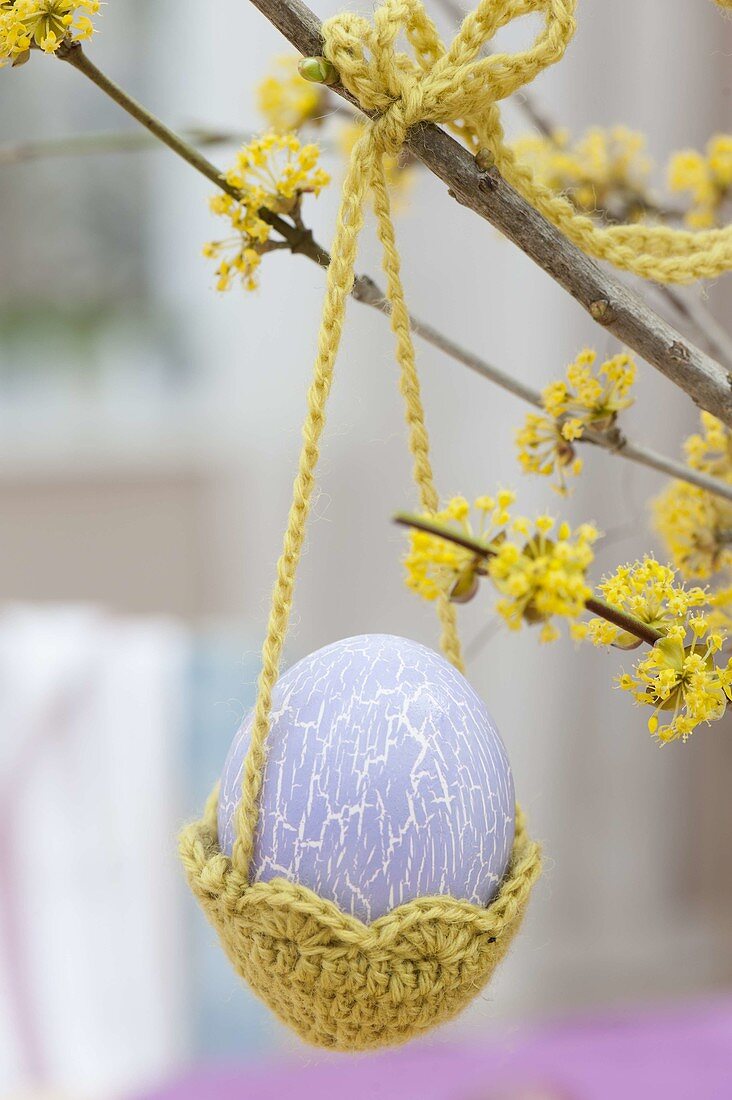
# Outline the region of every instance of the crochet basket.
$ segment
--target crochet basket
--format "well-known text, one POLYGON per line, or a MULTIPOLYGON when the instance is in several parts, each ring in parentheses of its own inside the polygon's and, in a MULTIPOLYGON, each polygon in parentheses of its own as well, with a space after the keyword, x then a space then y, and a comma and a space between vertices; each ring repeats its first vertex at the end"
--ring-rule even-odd
MULTIPOLYGON (((415 63, 410 72, 401 54, 393 64, 387 57, 403 24, 424 62, 438 56, 429 46, 430 24, 418 0, 386 0, 373 28, 359 17, 344 15, 323 26, 326 55, 332 54, 345 85, 374 117, 367 121, 350 155, 326 278, 327 284, 298 465, 262 652, 262 662, 231 859, 219 849, 217 825, 217 791, 212 794, 202 820, 183 831, 181 854, 191 886, 237 972, 285 1023, 311 1044, 347 1052, 399 1044, 454 1016, 482 989, 505 954, 520 924, 541 864, 538 846, 529 839, 519 810, 510 862, 496 898, 486 908, 447 896, 419 898, 402 905, 368 925, 303 886, 282 879, 254 882, 254 854, 273 698, 291 612, 296 575, 304 543, 328 401, 350 293, 354 287, 356 254, 367 200, 372 197, 383 260, 415 484, 421 509, 429 515, 439 510, 440 499, 434 481, 409 316, 402 285, 384 161, 399 150, 411 125, 428 119, 444 122, 464 114, 441 117, 457 101, 445 93, 454 85, 472 96, 481 85, 477 80, 460 81, 461 67, 445 85, 444 66, 434 65, 434 82, 415 63), (389 66, 400 88, 380 93, 378 81, 389 66)), ((482 0, 477 13, 462 25, 471 57, 504 14, 508 19, 510 4, 482 0)), ((464 670, 454 606, 444 592, 435 602, 441 626, 441 650, 459 671, 464 670)), ((557 53, 557 33, 548 27, 544 44, 532 63, 557 53)), ((516 14, 529 10, 525 0, 516 0, 516 14)), ((545 0, 532 0, 536 7, 547 8, 545 0)))
POLYGON ((497 897, 487 908, 444 896, 412 900, 368 925, 303 887, 281 879, 248 885, 217 845, 216 790, 209 800, 202 820, 188 827, 181 838, 181 852, 189 883, 237 972, 280 1019, 313 1045, 347 1052, 401 1044, 456 1015, 481 990, 503 958, 522 921, 532 886, 540 872, 540 849, 527 835, 523 814, 517 807, 516 831, 510 863, 497 897))

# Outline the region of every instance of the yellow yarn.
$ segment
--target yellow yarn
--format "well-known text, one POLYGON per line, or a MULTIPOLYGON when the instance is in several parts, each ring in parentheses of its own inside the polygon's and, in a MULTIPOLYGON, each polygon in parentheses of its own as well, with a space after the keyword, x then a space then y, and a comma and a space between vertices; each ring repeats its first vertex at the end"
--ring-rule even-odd
MULTIPOLYGON (((326 408, 350 290, 367 192, 372 195, 380 239, 416 483, 422 508, 434 512, 439 507, 429 456, 429 445, 383 165, 384 157, 399 151, 411 126, 427 120, 448 125, 477 148, 489 147, 502 174, 586 252, 651 279, 680 282, 717 275, 732 267, 732 228, 696 233, 635 225, 603 228, 575 212, 568 201, 537 184, 506 147, 496 104, 561 57, 574 32, 575 0, 482 0, 446 50, 419 0, 386 0, 370 24, 360 16, 341 14, 324 25, 325 54, 340 72, 342 81, 372 117, 352 152, 338 217, 298 471, 272 600, 232 858, 219 851, 216 822, 217 791, 211 797, 203 820, 183 832, 181 850, 189 880, 236 969, 277 1014, 310 1042, 347 1051, 402 1042, 457 1013, 487 982, 519 926, 540 867, 539 847, 528 838, 520 809, 510 865, 495 901, 485 909, 450 897, 417 898, 367 926, 304 887, 282 880, 253 884, 249 881, 271 710, 315 476, 326 408), (498 54, 476 60, 482 45, 512 18, 533 12, 544 13, 546 23, 529 49, 514 56, 498 54), (414 60, 394 47, 401 31, 412 45, 414 60)), ((463 666, 453 607, 444 599, 439 605, 443 652, 459 669, 463 666)))
POLYGON ((570 201, 536 181, 530 169, 519 163, 505 141, 498 104, 561 59, 574 34, 576 0, 481 0, 475 11, 467 15, 453 43, 446 48, 420 0, 389 0, 375 12, 373 22, 352 13, 339 14, 323 24, 324 53, 338 71, 342 83, 366 111, 377 116, 373 134, 389 152, 400 148, 410 127, 426 121, 446 126, 465 140, 472 150, 489 149, 501 174, 536 208, 587 254, 652 281, 683 284, 701 278, 714 278, 732 269, 732 225, 698 232, 642 224, 602 226, 575 210, 570 201), (496 53, 480 59, 480 50, 500 29, 518 17, 533 13, 544 16, 544 24, 530 48, 515 54, 496 53), (413 58, 396 49, 397 36, 403 31, 414 52, 413 58))
MULTIPOLYGON (((732 227, 695 233, 639 225, 602 227, 576 212, 568 201, 539 184, 506 146, 497 104, 561 58, 574 33, 576 0, 482 0, 446 49, 420 0, 387 0, 370 23, 359 15, 341 14, 323 25, 325 52, 346 87, 371 117, 352 152, 337 222, 299 462, 262 655, 262 666, 237 819, 237 836, 230 859, 219 849, 216 822, 217 790, 210 797, 203 820, 183 831, 181 853, 189 881, 235 968, 284 1021, 311 1043, 346 1050, 364 1049, 403 1041, 456 1014, 487 982, 518 929, 541 862, 538 847, 528 838, 520 809, 509 868, 495 900, 486 909, 449 897, 417 898, 367 926, 306 888, 281 879, 265 883, 249 882, 274 688, 277 682, 315 478, 326 409, 349 296, 367 192, 371 192, 381 245, 415 479, 422 508, 433 513, 440 507, 429 458, 429 444, 383 164, 401 148, 410 128, 426 120, 451 127, 475 150, 488 147, 504 177, 585 252, 650 279, 672 283, 714 277, 732 268, 732 227), (479 57, 481 47, 514 18, 532 13, 544 14, 544 26, 528 51, 479 57), (402 31, 415 52, 413 58, 395 48, 402 31)), ((439 604, 443 653, 460 669, 463 663, 453 606, 443 598, 439 604)))
MULTIPOLYGON (((387 284, 414 475, 422 509, 436 512, 440 502, 434 483, 414 352, 382 160, 388 148, 388 119, 370 123, 354 147, 344 186, 330 263, 313 380, 309 390, 303 442, 262 655, 262 666, 237 818, 237 836, 230 859, 219 849, 216 817, 218 790, 212 792, 203 819, 182 832, 180 849, 188 880, 238 973, 267 1004, 307 1042, 343 1050, 359 1050, 402 1042, 455 1015, 486 984, 518 929, 541 865, 539 847, 528 838, 520 808, 510 863, 496 899, 486 908, 445 896, 418 899, 401 906, 370 925, 342 912, 335 904, 286 879, 249 883, 272 702, 291 608, 296 570, 301 554, 329 392, 349 294, 353 286, 356 251, 367 190, 372 192, 387 284)), ((443 598, 438 606, 444 654, 461 670, 462 658, 453 605, 443 598)))

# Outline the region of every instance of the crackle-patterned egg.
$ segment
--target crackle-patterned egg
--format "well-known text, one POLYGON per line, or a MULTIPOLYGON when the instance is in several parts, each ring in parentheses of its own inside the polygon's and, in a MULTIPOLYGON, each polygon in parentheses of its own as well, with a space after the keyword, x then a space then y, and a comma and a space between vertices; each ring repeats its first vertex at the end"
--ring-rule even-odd
MULTIPOLYGON (((489 713, 466 679, 440 655, 412 641, 390 635, 363 635, 336 642, 299 661, 282 676, 274 692, 272 718, 253 868, 255 881, 283 877, 334 901, 342 910, 368 922, 417 897, 448 894, 484 906, 494 897, 509 861, 514 836, 514 789, 509 759, 489 713)), ((223 851, 231 855, 245 757, 250 738, 251 714, 236 735, 223 771, 218 809, 219 842, 223 851)))

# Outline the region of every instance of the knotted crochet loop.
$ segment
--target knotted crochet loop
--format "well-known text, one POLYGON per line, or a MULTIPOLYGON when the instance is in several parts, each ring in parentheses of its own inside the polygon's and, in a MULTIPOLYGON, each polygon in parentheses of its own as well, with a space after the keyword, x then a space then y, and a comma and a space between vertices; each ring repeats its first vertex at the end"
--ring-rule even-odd
MULTIPOLYGON (((586 254, 647 279, 668 284, 715 278, 732 269, 732 225, 698 232, 640 223, 605 226, 578 212, 569 199, 539 182, 529 167, 518 162, 504 135, 498 103, 533 80, 539 73, 561 59, 574 34, 577 0, 481 0, 474 12, 467 15, 452 44, 445 46, 420 0, 387 0, 374 14, 373 23, 349 12, 333 17, 323 25, 324 53, 339 72, 343 84, 368 115, 375 116, 369 127, 375 147, 382 152, 395 152, 402 146, 410 128, 423 121, 445 126, 462 139, 475 154, 481 147, 491 151, 497 168, 507 182, 586 254), (542 15, 544 22, 532 45, 522 53, 479 56, 480 51, 504 25, 528 14, 542 15), (412 57, 396 48, 401 33, 413 49, 412 57)), ((732 0, 717 0, 729 8, 732 0)))
POLYGON ((410 128, 419 123, 454 124, 457 120, 483 116, 495 102, 513 94, 545 68, 561 59, 575 29, 573 14, 576 0, 482 0, 475 12, 467 16, 450 48, 446 49, 420 0, 387 0, 374 14, 373 23, 353 13, 341 13, 323 23, 324 54, 338 70, 342 83, 367 113, 379 116, 373 126, 376 139, 383 150, 394 153, 403 143, 410 128), (529 12, 544 12, 545 24, 530 49, 513 55, 497 54, 478 59, 480 49, 505 24, 529 12), (415 51, 414 58, 396 49, 399 32, 403 32, 415 51))

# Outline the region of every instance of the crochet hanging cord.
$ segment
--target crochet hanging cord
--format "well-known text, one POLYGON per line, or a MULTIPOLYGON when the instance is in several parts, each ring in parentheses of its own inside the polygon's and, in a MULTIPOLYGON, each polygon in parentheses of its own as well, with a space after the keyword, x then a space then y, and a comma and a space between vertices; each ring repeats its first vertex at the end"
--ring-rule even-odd
MULTIPOLYGON (((732 267, 731 228, 695 234, 639 225, 602 228, 575 212, 567 201, 539 186, 505 147, 497 104, 562 56, 574 32, 574 0, 485 0, 467 17, 451 47, 446 50, 419 0, 389 0, 375 12, 373 25, 357 15, 341 14, 323 25, 325 52, 345 86, 372 117, 353 148, 338 215, 297 475, 271 605, 231 858, 220 850, 217 828, 217 789, 211 795, 202 820, 184 830, 180 847, 189 882, 236 970, 285 1022, 312 1044, 349 1051, 400 1043, 455 1015, 482 989, 505 954, 520 924, 540 868, 540 849, 529 838, 519 809, 510 864, 496 897, 486 908, 447 896, 417 898, 367 925, 305 887, 281 878, 268 882, 250 882, 272 707, 314 485, 321 439, 367 198, 371 195, 380 239, 416 485, 422 510, 433 513, 440 507, 429 458, 429 444, 383 164, 384 157, 401 149, 410 126, 427 120, 449 126, 475 147, 490 147, 503 174, 585 251, 660 281, 682 281, 714 275, 732 267), (528 51, 511 56, 498 54, 475 60, 482 46, 507 22, 534 11, 545 14, 545 25, 528 51), (417 60, 395 51, 396 39, 404 31, 417 60)), ((454 608, 445 597, 438 601, 442 652, 461 671, 463 666, 454 608)))

